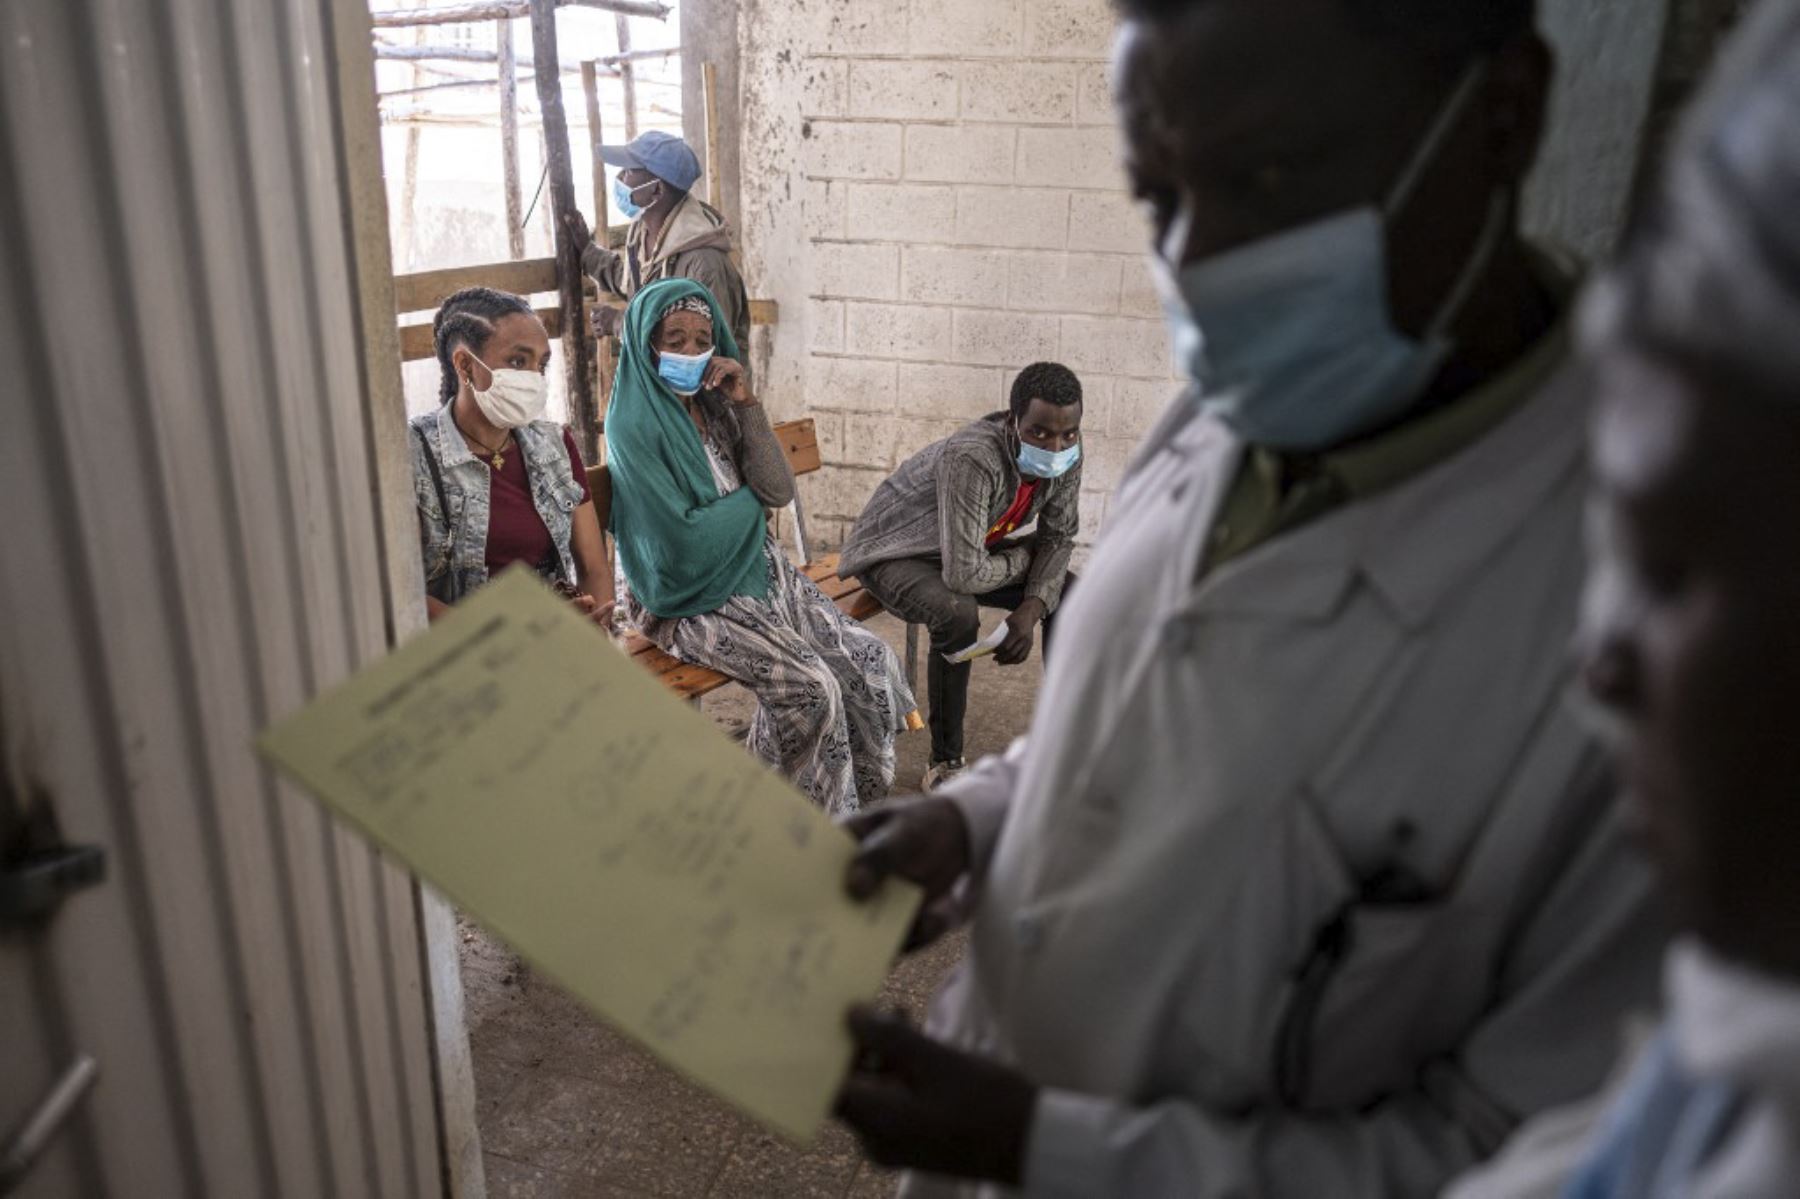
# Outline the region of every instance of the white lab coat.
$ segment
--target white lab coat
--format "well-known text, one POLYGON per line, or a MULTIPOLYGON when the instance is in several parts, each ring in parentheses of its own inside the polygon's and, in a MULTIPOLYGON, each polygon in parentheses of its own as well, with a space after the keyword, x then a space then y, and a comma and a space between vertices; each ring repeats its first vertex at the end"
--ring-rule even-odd
MULTIPOLYGON (((1014 1062, 1043 1087, 1028 1148, 1024 1192, 1032 1196, 1367 1197, 1423 1196, 1503 1140, 1518 1117, 1594 1089, 1612 1056, 1619 1011, 1653 994, 1663 932, 1650 914, 1648 874, 1620 836, 1605 761, 1565 708, 1571 637, 1583 564, 1584 412, 1579 397, 1552 387, 1450 461, 1264 544, 1195 580, 1210 528, 1243 446, 1183 398, 1141 449, 1080 585, 1071 591, 1029 736, 947 788, 969 818, 978 872, 969 960, 935 1003, 932 1030, 954 1042, 1014 1062), (1398 864, 1423 887, 1383 889, 1391 903, 1354 902, 1381 868, 1398 864), (1340 958, 1323 953, 1305 982, 1295 973, 1341 914, 1340 958)), ((1560 347, 1521 367, 1534 389, 1554 371, 1560 347)), ((934 1193, 942 1181, 913 1176, 909 1193, 934 1193)))

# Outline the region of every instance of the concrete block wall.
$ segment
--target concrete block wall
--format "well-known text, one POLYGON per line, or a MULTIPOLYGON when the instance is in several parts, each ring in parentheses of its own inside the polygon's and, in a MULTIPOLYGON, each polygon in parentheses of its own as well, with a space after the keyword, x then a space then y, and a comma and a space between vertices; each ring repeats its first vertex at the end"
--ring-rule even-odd
MULTIPOLYGON (((782 305, 762 388, 777 417, 812 415, 819 423, 827 467, 803 482, 818 543, 835 547, 878 483, 905 455, 1002 404, 1014 370, 1037 358, 1059 359, 1079 373, 1087 395, 1083 540, 1095 535, 1127 454, 1177 389, 1145 261, 1147 224, 1125 194, 1105 74, 1114 18, 1105 0, 686 0, 716 15, 732 11, 738 32, 740 204, 746 272, 754 291, 782 305)), ((1592 257, 1605 254, 1621 226, 1669 0, 1541 0, 1542 25, 1561 63, 1541 165, 1525 191, 1527 229, 1592 257)))
POLYGON ((1157 302, 1145 267, 1146 223, 1126 197, 1105 77, 1114 20, 1106 0, 907 0, 880 6, 842 0, 764 1, 743 11, 745 130, 764 130, 781 150, 745 140, 743 188, 747 266, 782 306, 765 392, 777 416, 809 414, 818 422, 826 467, 803 483, 814 540, 835 547, 880 481, 912 452, 1004 404, 1016 370, 1033 360, 1061 360, 1084 384, 1086 457, 1082 540, 1092 541, 1129 448, 1176 389, 1157 302))

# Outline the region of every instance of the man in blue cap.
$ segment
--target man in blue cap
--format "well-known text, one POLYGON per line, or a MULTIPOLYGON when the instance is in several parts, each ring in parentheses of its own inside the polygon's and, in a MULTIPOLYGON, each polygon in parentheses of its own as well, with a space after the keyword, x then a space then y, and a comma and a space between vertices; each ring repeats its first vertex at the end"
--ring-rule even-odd
MULTIPOLYGON (((698 281, 712 291, 741 347, 748 347, 749 321, 747 294, 740 274, 731 257, 730 226, 721 213, 689 193, 702 171, 693 150, 678 136, 650 130, 623 146, 599 146, 597 152, 604 163, 619 169, 612 186, 613 205, 631 223, 622 253, 596 243, 580 213, 571 214, 570 225, 579 241, 587 242, 582 259, 583 271, 594 279, 600 291, 630 297, 641 287, 662 278, 685 277, 698 281)), ((619 310, 604 307, 594 310, 595 334, 609 337, 617 332, 619 310)))

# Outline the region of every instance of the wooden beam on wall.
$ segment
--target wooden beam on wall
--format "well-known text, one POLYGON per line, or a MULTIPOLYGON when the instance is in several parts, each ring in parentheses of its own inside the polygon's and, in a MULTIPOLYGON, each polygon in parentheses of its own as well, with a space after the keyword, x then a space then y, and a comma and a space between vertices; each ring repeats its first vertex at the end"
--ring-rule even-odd
POLYGON ((557 290, 556 260, 552 258, 535 258, 509 262, 469 265, 399 276, 395 279, 396 313, 407 313, 435 309, 453 292, 469 286, 487 286, 525 296, 557 290))
MULTIPOLYGON (((400 324, 399 331, 401 361, 415 361, 433 358, 435 354, 434 329, 431 323, 400 324)), ((553 338, 560 336, 563 330, 562 311, 559 307, 541 307, 534 310, 539 319, 543 321, 548 335, 553 338)))

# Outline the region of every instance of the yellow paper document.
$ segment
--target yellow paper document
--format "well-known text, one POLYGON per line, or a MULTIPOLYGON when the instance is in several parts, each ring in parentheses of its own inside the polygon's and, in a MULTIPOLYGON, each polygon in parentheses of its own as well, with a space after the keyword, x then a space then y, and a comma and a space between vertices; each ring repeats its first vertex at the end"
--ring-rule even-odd
POLYGON ((515 569, 489 584, 418 638, 264 734, 260 749, 326 802, 614 1024, 700 1084, 794 1140, 809 1140, 825 1117, 850 1061, 846 1008, 875 996, 917 905, 917 890, 893 883, 869 904, 853 904, 842 891, 853 844, 826 816, 610 644, 604 635, 524 571, 515 569))

